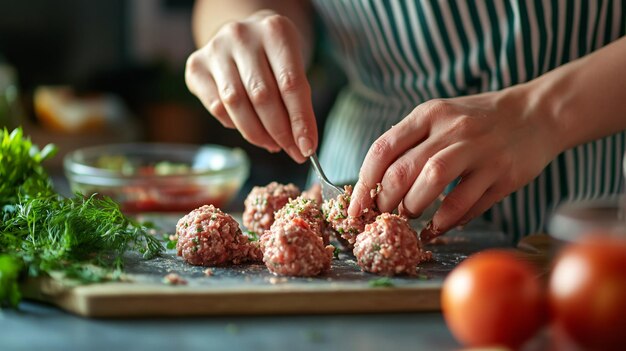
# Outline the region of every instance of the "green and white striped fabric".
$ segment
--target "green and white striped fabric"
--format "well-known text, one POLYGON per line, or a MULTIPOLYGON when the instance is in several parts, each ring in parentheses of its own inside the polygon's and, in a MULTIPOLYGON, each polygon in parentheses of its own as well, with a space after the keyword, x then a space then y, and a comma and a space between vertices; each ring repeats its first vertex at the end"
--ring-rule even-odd
MULTIPOLYGON (((339 183, 354 183, 367 150, 374 140, 404 117, 417 105, 429 99, 452 97, 497 90, 530 80, 561 65, 591 52, 624 35, 626 31, 626 2, 606 0, 492 0, 387 1, 379 0, 316 0, 315 6, 326 28, 338 60, 348 76, 349 84, 340 94, 326 124, 320 158, 329 178, 339 183)), ((607 138, 579 146, 560 155, 533 182, 496 205, 486 215, 517 241, 520 236, 545 230, 547 215, 562 201, 594 198, 620 192, 622 186, 621 161, 625 148, 625 134, 621 133, 607 138)))

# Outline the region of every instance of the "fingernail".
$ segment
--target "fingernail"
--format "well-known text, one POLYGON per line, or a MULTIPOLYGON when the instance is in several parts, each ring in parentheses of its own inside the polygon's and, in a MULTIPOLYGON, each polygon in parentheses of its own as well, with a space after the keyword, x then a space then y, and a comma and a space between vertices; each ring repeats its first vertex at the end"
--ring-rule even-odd
POLYGON ((405 208, 407 207, 402 206, 402 208, 399 208, 399 214, 400 214, 408 218, 414 219, 417 218, 421 217, 422 213, 421 212, 416 214, 411 212, 410 211, 405 208))
POLYGON ((361 212, 361 207, 359 203, 352 200, 348 209, 348 214, 353 217, 354 217, 358 216, 361 212))
POLYGON ((404 205, 404 201, 402 201, 398 207, 398 213, 403 216, 412 219, 421 217, 422 213, 415 214, 408 210, 406 206, 404 205))
POLYGON ((301 152, 303 156, 308 157, 312 155, 314 151, 313 149, 313 145, 312 141, 308 137, 302 136, 298 138, 298 144, 301 152))
POLYGON ((357 216, 361 213, 362 209, 361 204, 359 201, 355 201, 356 198, 355 195, 358 194, 360 186, 361 186, 361 182, 359 179, 355 185, 354 185, 352 193, 350 196, 350 203, 348 209, 348 215, 353 216, 353 217, 357 216))
POLYGON ((437 236, 439 236, 440 232, 438 228, 434 225, 432 220, 427 223, 427 224, 425 228, 420 232, 420 239, 423 243, 427 243, 437 236))
POLYGON ((281 151, 281 148, 277 148, 269 147, 266 149, 271 153, 277 153, 281 151))

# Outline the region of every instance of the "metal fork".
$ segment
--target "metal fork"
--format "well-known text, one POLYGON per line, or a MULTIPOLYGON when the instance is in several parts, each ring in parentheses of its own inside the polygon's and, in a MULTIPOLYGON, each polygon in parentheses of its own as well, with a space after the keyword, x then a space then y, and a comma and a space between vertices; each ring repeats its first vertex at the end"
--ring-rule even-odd
POLYGON ((325 201, 336 198, 340 195, 344 193, 344 190, 330 182, 324 173, 317 157, 317 153, 315 153, 309 157, 309 158, 317 174, 320 181, 321 188, 322 194, 322 199, 325 201))

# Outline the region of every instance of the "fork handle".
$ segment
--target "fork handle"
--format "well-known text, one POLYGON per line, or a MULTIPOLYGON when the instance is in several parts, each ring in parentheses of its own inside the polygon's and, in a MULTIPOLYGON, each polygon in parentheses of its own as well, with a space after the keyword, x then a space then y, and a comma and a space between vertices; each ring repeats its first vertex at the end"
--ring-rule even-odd
POLYGON ((316 153, 313 153, 309 158, 314 168, 317 173, 324 181, 329 182, 329 181, 325 174, 324 173, 320 164, 316 153))

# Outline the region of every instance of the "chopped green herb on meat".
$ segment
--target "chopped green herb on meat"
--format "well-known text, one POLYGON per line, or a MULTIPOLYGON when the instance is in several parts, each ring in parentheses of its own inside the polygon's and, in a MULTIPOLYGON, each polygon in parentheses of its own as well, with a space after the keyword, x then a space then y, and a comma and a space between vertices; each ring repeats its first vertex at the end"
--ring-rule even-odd
POLYGON ((259 241, 259 235, 256 233, 252 231, 247 231, 246 234, 247 237, 250 242, 259 241))

